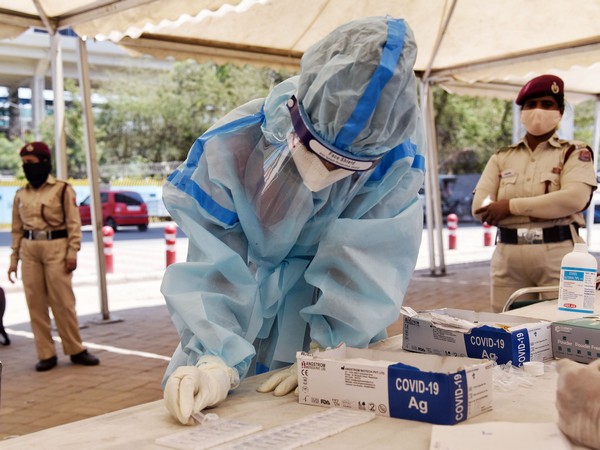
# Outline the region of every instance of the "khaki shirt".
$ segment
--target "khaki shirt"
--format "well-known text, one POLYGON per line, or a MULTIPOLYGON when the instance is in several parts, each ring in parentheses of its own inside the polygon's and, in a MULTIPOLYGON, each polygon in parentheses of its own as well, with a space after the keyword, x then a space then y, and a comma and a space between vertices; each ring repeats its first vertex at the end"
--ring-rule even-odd
POLYGON ((67 259, 76 259, 81 243, 81 221, 76 202, 76 194, 71 185, 63 181, 56 179, 50 174, 45 183, 37 189, 33 189, 29 184, 18 190, 14 196, 12 219, 12 243, 11 266, 16 265, 19 259, 20 244, 25 230, 37 230, 52 231, 66 229, 68 234, 68 242, 67 259), (64 203, 63 200, 63 188, 64 190, 64 203))
POLYGON ((510 199, 510 216, 500 222, 500 226, 507 227, 526 226, 544 227, 574 223, 585 225, 581 211, 587 206, 593 192, 597 187, 596 173, 591 150, 584 143, 559 139, 555 133, 548 141, 540 143, 533 152, 524 140, 510 146, 499 149, 489 160, 475 189, 472 208, 473 214, 488 196, 492 200, 510 199), (566 160, 568 149, 572 149, 566 160))

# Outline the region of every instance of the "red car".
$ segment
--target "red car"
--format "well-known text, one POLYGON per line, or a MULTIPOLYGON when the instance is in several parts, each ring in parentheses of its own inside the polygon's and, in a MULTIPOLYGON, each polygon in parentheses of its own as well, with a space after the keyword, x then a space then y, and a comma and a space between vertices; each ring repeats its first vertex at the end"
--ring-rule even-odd
MULTIPOLYGON (((110 226, 116 231, 119 226, 137 226, 140 231, 147 231, 149 220, 147 206, 139 193, 131 191, 101 191, 102 215, 103 226, 110 226)), ((91 225, 91 198, 89 196, 79 204, 79 209, 82 225, 91 225)))

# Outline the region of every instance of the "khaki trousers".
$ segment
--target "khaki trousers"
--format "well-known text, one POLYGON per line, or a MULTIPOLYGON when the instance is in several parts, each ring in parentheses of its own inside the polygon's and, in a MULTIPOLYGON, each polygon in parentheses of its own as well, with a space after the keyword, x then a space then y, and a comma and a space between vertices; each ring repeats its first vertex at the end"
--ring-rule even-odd
POLYGON ((62 341, 63 350, 66 355, 74 355, 84 350, 81 340, 75 306, 76 301, 72 286, 72 273, 67 273, 65 269, 65 261, 67 249, 67 239, 57 239, 49 241, 22 239, 20 253, 22 278, 37 352, 39 359, 47 359, 57 355, 51 331, 51 321, 48 309, 52 310, 58 333, 62 341))
MULTIPOLYGON (((560 270, 562 258, 568 253, 572 251, 574 246, 572 241, 568 240, 557 243, 543 244, 504 244, 498 243, 493 255, 490 268, 491 282, 491 308, 496 312, 502 311, 504 305, 512 293, 521 288, 559 285, 560 279, 560 270)), ((525 295, 518 299, 520 300, 543 298, 556 298, 555 293, 549 293, 525 295)))

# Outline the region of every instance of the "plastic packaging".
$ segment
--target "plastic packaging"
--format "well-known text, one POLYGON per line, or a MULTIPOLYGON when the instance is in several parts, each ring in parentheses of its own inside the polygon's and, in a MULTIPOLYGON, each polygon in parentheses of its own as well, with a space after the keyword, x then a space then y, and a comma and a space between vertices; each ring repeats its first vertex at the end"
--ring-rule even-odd
POLYGON ((525 373, 536 376, 540 376, 544 374, 544 363, 540 361, 528 361, 523 363, 523 366, 525 373))
POLYGON ((558 309, 561 311, 568 311, 582 313, 594 313, 595 290, 597 269, 597 262, 594 256, 588 253, 586 243, 575 243, 573 251, 564 256, 561 265, 560 284, 559 288, 558 309))

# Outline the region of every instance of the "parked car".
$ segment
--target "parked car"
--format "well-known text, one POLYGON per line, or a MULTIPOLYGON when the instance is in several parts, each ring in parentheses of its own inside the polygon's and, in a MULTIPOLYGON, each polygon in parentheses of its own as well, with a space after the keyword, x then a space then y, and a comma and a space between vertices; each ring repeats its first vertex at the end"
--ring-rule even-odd
POLYGON ((445 189, 442 192, 442 197, 445 198, 446 208, 444 216, 453 213, 457 215, 459 221, 473 221, 474 219, 471 213, 471 209, 473 198, 473 193, 481 174, 460 174, 456 175, 447 176, 445 189))
MULTIPOLYGON (((447 174, 439 174, 439 180, 442 215, 444 219, 450 214, 457 214, 459 221, 472 221, 474 220, 471 214, 471 206, 473 198, 473 191, 480 177, 480 174, 461 174, 457 175, 447 174)), ((419 193, 425 203, 425 193, 423 187, 419 193)), ((424 205, 424 218, 426 217, 425 204, 424 205)))
MULTIPOLYGON (((140 194, 136 192, 128 191, 118 191, 101 191, 100 195, 102 207, 102 218, 103 226, 110 226, 116 231, 119 226, 137 226, 140 231, 146 231, 149 223, 148 210, 147 206, 140 194)), ((91 197, 87 196, 79 205, 79 209, 82 225, 91 225, 91 197)))

